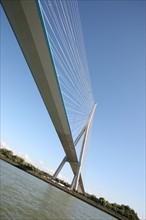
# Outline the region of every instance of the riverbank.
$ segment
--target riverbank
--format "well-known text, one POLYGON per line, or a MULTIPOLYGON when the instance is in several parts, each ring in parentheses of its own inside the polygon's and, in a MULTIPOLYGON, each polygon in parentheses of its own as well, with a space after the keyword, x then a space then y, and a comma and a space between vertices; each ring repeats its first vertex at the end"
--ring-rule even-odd
POLYGON ((110 215, 120 220, 127 220, 129 219, 116 213, 111 210, 107 209, 108 208, 101 206, 103 205, 98 204, 95 202, 89 199, 85 196, 78 193, 74 191, 72 191, 68 188, 64 186, 63 186, 56 182, 51 179, 51 178, 39 175, 39 174, 32 170, 27 170, 26 168, 19 164, 9 159, 2 155, 0 155, 0 159, 1 159, 20 169, 44 181, 49 184, 50 184, 55 187, 56 187, 61 190, 81 200, 96 208, 100 209, 100 210, 105 212, 110 215))

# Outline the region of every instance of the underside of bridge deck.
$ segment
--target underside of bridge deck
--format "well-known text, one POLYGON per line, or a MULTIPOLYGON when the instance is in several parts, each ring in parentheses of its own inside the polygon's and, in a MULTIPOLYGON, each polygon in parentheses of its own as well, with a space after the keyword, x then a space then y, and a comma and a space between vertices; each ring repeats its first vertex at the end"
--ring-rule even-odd
MULTIPOLYGON (((76 174, 78 169, 78 161, 72 137, 62 97, 56 74, 47 36, 46 37, 45 29, 38 6, 37 1, 22 1, 24 0, 16 1, 8 1, 2 0, 1 3, 9 21, 15 35, 23 53, 41 95, 55 128, 61 142, 67 158, 70 163, 73 173, 76 174)), ((80 175, 79 186, 84 193, 83 181, 80 175)))

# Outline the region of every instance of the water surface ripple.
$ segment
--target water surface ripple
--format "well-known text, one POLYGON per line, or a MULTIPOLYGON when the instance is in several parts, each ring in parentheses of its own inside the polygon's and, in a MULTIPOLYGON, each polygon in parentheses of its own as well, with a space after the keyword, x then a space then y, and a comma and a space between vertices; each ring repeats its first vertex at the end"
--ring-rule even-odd
POLYGON ((1 160, 0 159, 1 179, 1 200, 0 219, 3 220, 49 220, 76 220, 80 219, 87 220, 91 219, 92 220, 96 219, 99 220, 115 220, 117 219, 80 200, 62 191, 23 171, 1 160))

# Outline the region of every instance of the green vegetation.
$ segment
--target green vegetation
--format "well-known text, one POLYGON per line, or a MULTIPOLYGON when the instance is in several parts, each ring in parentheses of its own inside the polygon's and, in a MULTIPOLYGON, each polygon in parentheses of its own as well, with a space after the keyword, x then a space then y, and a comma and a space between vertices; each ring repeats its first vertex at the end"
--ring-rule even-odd
POLYGON ((5 149, 0 149, 0 155, 3 159, 3 157, 6 158, 12 162, 16 163, 18 168, 20 168, 26 171, 32 171, 36 174, 38 174, 42 176, 49 177, 49 178, 51 177, 47 172, 40 170, 31 164, 26 162, 25 161, 24 159, 16 155, 14 155, 12 151, 5 149))
MULTIPOLYGON (((94 195, 91 195, 87 193, 84 194, 75 190, 74 191, 74 192, 94 202, 98 205, 99 205, 106 208, 107 209, 119 214, 120 215, 130 220, 139 220, 138 216, 137 215, 133 209, 132 209, 127 205, 120 205, 115 203, 111 203, 106 200, 103 198, 102 197, 98 198, 94 195)), ((51 178, 51 175, 44 171, 40 170, 31 164, 26 162, 25 161, 24 159, 16 155, 14 155, 12 151, 5 149, 0 149, 0 157, 8 160, 12 162, 12 164, 23 170, 32 172, 40 177, 44 177, 51 178)), ((69 187, 70 185, 64 181, 57 178, 56 179, 55 181, 59 184, 61 184, 65 186, 65 187, 69 187)))
POLYGON ((122 205, 124 204, 120 205, 115 203, 111 203, 104 199, 105 198, 99 197, 101 198, 96 198, 96 196, 94 195, 86 194, 86 198, 87 197, 93 201, 94 201, 98 204, 103 205, 101 206, 108 208, 106 209, 110 209, 110 210, 119 214, 129 219, 130 220, 139 220, 137 213, 127 205, 122 205))

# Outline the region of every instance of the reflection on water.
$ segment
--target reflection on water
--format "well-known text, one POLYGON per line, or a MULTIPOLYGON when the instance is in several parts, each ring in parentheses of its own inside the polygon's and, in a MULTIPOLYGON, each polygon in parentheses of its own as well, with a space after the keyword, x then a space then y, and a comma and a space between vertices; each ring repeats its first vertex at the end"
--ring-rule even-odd
POLYGON ((62 191, 23 171, 1 160, 0 159, 1 175, 1 202, 0 219, 5 220, 15 219, 24 220, 55 220, 60 219, 58 220, 71 219, 87 219, 108 220, 112 220, 117 219, 113 217, 70 195, 62 191))

